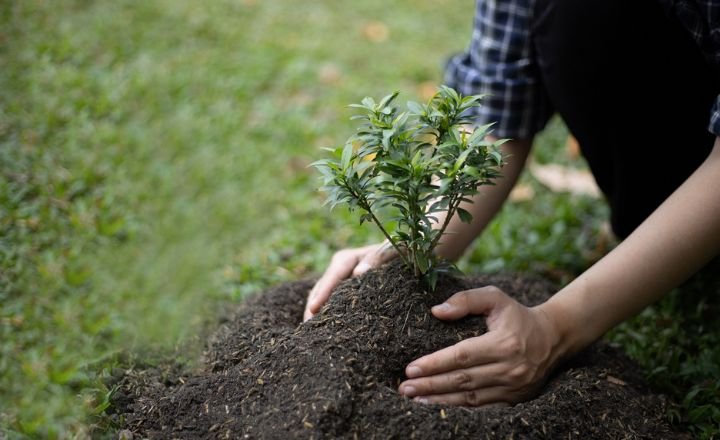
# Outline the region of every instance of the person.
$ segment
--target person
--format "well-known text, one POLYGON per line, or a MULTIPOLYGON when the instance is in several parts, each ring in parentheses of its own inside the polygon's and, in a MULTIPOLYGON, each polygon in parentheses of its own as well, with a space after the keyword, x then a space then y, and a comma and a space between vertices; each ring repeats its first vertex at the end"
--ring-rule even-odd
MULTIPOLYGON (((558 113, 579 142, 583 154, 610 206, 612 231, 623 240, 614 249, 545 302, 534 307, 523 306, 494 286, 459 292, 431 310, 436 318, 451 321, 473 313, 487 316, 488 332, 419 358, 408 365, 399 392, 418 401, 456 405, 480 405, 499 402, 514 403, 532 398, 554 367, 677 286, 720 253, 720 45, 720 0, 703 0, 478 0, 471 43, 467 52, 451 58, 447 66, 445 82, 463 94, 488 93, 476 116, 479 124, 495 122, 494 137, 513 139, 503 145, 508 161, 496 186, 484 188, 468 208, 474 219, 470 226, 453 219, 448 230, 453 232, 436 250, 441 256, 454 260, 459 257, 499 210, 522 171, 535 134, 542 129, 552 114, 558 113)), ((338 251, 308 296, 305 320, 318 312, 340 280, 358 275, 394 257, 385 245, 380 244, 338 251)))

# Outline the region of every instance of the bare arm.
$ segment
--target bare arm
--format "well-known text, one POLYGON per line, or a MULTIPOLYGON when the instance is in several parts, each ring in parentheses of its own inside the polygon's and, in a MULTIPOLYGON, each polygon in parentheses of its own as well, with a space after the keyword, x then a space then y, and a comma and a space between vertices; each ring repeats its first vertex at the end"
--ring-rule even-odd
POLYGON ((714 147, 709 157, 644 223, 613 251, 566 287, 540 308, 556 321, 562 339, 563 351, 574 351, 598 338, 618 323, 634 315, 689 277, 720 252, 720 138, 716 138, 714 147))
POLYGON ((399 392, 422 401, 464 405, 477 405, 495 402, 518 402, 531 397, 559 360, 577 351, 603 335, 609 329, 651 304, 698 270, 720 251, 720 137, 709 157, 668 199, 619 246, 545 303, 531 308, 522 306, 496 288, 490 287, 460 292, 432 310, 436 317, 443 319, 457 319, 470 314, 487 314, 488 332, 416 360, 408 365, 405 372, 409 379, 400 385, 399 392))

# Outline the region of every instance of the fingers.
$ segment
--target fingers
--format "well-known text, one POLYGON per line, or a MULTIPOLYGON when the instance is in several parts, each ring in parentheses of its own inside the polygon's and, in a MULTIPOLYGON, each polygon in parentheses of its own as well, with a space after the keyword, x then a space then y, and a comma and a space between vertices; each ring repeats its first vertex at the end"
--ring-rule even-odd
POLYGON ((444 303, 433 308, 432 313, 440 319, 457 319, 470 314, 480 314, 487 315, 488 332, 480 336, 468 339, 418 359, 409 364, 406 369, 407 380, 400 384, 399 392, 420 402, 475 406, 498 402, 515 403, 534 396, 558 359, 556 348, 559 340, 548 319, 515 301, 496 287, 489 286, 456 293, 444 303))
POLYGON ((488 388, 442 394, 417 397, 413 399, 419 403, 430 404, 438 404, 458 406, 486 406, 490 405, 505 406, 512 403, 516 403, 522 400, 507 387, 502 386, 488 388))
POLYGON ((333 289, 343 280, 349 277, 358 263, 359 256, 355 250, 339 251, 333 257, 330 264, 322 276, 317 282, 309 294, 304 314, 304 320, 307 320, 314 316, 327 301, 333 289))
POLYGON ((499 349, 501 345, 494 333, 487 333, 481 336, 461 341, 451 346, 422 357, 410 363, 406 368, 406 377, 411 378, 423 377, 481 365, 496 361, 503 355, 499 349))
POLYGON ((494 286, 487 286, 481 288, 463 291, 457 293, 452 296, 443 303, 433 307, 432 312, 437 318, 445 320, 456 320, 471 314, 481 314, 490 315, 495 310, 506 305, 513 300, 498 288, 494 286))
POLYGON ((370 251, 372 252, 367 252, 362 256, 352 271, 352 276, 359 276, 363 274, 373 267, 378 267, 381 263, 380 258, 375 251, 370 251))
POLYGON ((457 293, 439 307, 432 308, 435 316, 442 319, 456 319, 471 314, 487 314, 488 332, 480 336, 468 339, 418 359, 409 364, 406 369, 407 380, 400 384, 398 392, 421 402, 457 405, 483 405, 496 402, 515 403, 534 396, 558 359, 557 350, 559 339, 557 333, 543 316, 520 304, 495 287, 486 287, 457 293))
POLYGON ((410 397, 436 395, 469 391, 481 388, 486 388, 505 384, 501 379, 502 366, 495 364, 494 364, 455 370, 450 372, 426 377, 419 379, 411 379, 404 382, 400 385, 398 391, 402 394, 410 397))
POLYGON ((303 318, 305 322, 314 316, 328 300, 332 292, 340 282, 352 276, 359 276, 371 268, 376 267, 394 258, 397 254, 389 244, 376 244, 359 248, 342 250, 336 253, 333 257, 330 264, 322 276, 317 282, 309 294, 303 318))
POLYGON ((532 396, 538 388, 547 372, 547 367, 541 367, 536 363, 527 358, 519 338, 512 336, 494 337, 491 332, 482 336, 466 340, 448 348, 419 359, 408 366, 406 370, 407 380, 400 384, 398 392, 421 402, 476 406, 499 402, 515 403, 532 396))
MULTIPOLYGON (((432 375, 497 361, 514 352, 516 348, 512 346, 517 341, 510 337, 500 339, 502 334, 490 331, 479 337, 464 340, 454 345, 420 358, 410 363, 406 369, 407 378, 432 375)), ((471 314, 483 314, 488 315, 488 321, 496 315, 508 305, 517 303, 495 286, 487 286, 481 288, 458 292, 443 303, 432 308, 432 313, 440 319, 458 319, 471 314)))
POLYGON ((517 403, 537 395, 544 381, 533 378, 533 370, 523 363, 515 364, 502 364, 490 364, 419 379, 404 381, 399 388, 399 393, 415 400, 420 403, 431 403, 470 406, 475 406, 502 403, 507 404, 517 403))
POLYGON ((364 252, 360 260, 353 270, 352 276, 359 276, 363 274, 368 270, 375 267, 378 267, 396 257, 397 253, 389 242, 381 243, 383 244, 370 246, 366 248, 360 248, 363 249, 369 249, 369 251, 364 252))

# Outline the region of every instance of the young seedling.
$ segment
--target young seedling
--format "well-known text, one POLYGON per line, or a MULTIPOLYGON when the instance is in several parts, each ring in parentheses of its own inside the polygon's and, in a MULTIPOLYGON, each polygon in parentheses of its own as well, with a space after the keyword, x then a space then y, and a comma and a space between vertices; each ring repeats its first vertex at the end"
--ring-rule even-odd
POLYGON ((490 142, 487 138, 492 124, 478 127, 471 132, 466 129, 471 122, 469 109, 480 105, 481 96, 462 96, 452 89, 443 86, 426 104, 407 102, 408 111, 401 112, 391 105, 397 96, 397 91, 376 103, 370 96, 351 106, 362 110, 363 114, 351 117, 361 122, 357 132, 341 147, 330 149, 333 158, 316 161, 313 165, 322 175, 323 185, 321 189, 327 193, 327 202, 332 208, 341 203, 347 204, 350 210, 361 209, 360 223, 371 221, 377 225, 409 270, 425 281, 430 289, 434 289, 440 273, 455 270, 454 265, 439 258, 433 251, 440 241, 452 217, 457 214, 462 222, 470 223, 472 215, 459 204, 473 201, 469 198, 477 193, 480 185, 492 185, 504 163, 503 157, 498 148, 503 141, 490 142), (444 220, 439 220, 440 213, 445 213, 444 220))

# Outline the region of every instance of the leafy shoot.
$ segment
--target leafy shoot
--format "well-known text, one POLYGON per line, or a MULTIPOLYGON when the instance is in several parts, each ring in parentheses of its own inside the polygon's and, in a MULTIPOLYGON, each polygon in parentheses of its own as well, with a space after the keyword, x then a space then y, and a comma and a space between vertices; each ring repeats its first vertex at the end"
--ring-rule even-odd
POLYGON ((467 127, 472 123, 469 110, 480 105, 482 96, 462 96, 449 87, 441 86, 436 94, 425 104, 409 102, 405 112, 391 105, 399 93, 386 96, 378 102, 369 97, 351 106, 363 112, 351 118, 360 122, 357 133, 348 139, 344 146, 329 150, 332 157, 312 163, 322 176, 323 182, 322 190, 327 193, 327 203, 333 208, 339 204, 346 204, 351 211, 361 210, 360 223, 368 221, 375 223, 409 269, 434 289, 440 273, 456 270, 454 265, 438 257, 434 252, 452 217, 457 214, 462 222, 470 223, 473 216, 459 205, 464 202, 470 203, 481 185, 492 185, 505 161, 498 147, 505 141, 492 141, 487 138, 492 124, 477 127, 470 131, 467 127))

